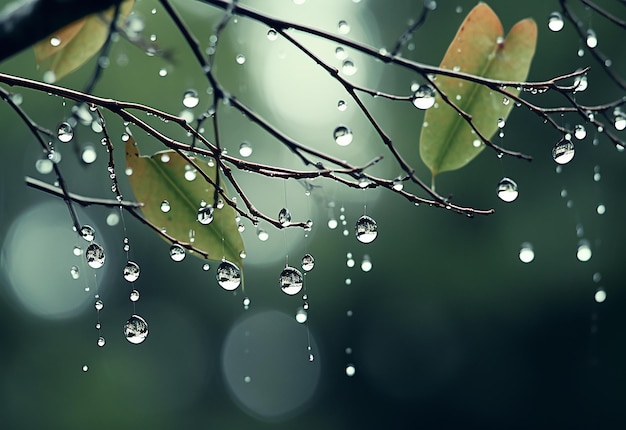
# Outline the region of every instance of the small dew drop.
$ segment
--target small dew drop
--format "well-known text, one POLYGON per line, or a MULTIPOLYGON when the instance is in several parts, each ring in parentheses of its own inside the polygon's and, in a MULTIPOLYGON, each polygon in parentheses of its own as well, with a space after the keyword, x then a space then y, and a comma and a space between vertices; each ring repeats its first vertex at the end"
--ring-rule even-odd
POLYGON ((506 122, 504 118, 499 118, 497 122, 497 124, 498 128, 503 129, 506 123, 506 122))
POLYGON ((338 223, 337 219, 333 218, 330 218, 327 224, 329 229, 335 229, 338 227, 338 223))
POLYGON ((552 150, 552 156, 555 162, 562 165, 570 162, 574 157, 575 152, 574 145, 570 140, 564 138, 559 141, 555 145, 552 150))
POLYGON ((108 226, 114 226, 118 224, 120 220, 120 216, 118 212, 116 211, 112 211, 114 212, 109 213, 106 218, 106 222, 108 226))
POLYGON ((587 134, 586 130, 584 126, 580 124, 579 124, 575 126, 574 136, 579 140, 581 140, 585 138, 587 134))
POLYGON ((296 295, 302 290, 303 286, 303 278, 301 272, 293 267, 287 266, 282 271, 279 276, 279 284, 283 292, 288 295, 296 295))
POLYGON ((245 63, 246 61, 246 57, 242 54, 238 54, 236 57, 236 62, 241 65, 245 63))
POLYGON ((106 342, 105 338, 103 336, 99 336, 97 340, 97 345, 98 347, 102 347, 105 346, 106 342))
POLYGON ((369 256, 367 254, 363 256, 363 259, 361 263, 361 270, 364 272, 368 272, 372 270, 373 266, 373 265, 369 256))
POLYGON ((355 225, 355 233, 357 240, 363 243, 370 243, 377 238, 377 225, 374 219, 366 215, 362 215, 357 221, 355 225))
POLYGON ((187 89, 183 94, 182 104, 187 108, 192 108, 196 107, 199 103, 200 98, 199 100, 198 92, 194 89, 187 89))
POLYGON ((63 122, 58 126, 57 130, 57 134, 58 140, 64 143, 70 142, 72 139, 74 135, 72 126, 67 122, 63 122))
POLYGON ((35 167, 37 171, 41 174, 48 174, 52 172, 54 164, 51 160, 47 158, 42 158, 44 159, 38 159, 35 163, 35 167))
POLYGON ((80 256, 82 253, 82 248, 79 246, 74 246, 72 251, 74 256, 80 256))
POLYGON ((93 242, 86 248, 85 255, 88 265, 92 268, 96 269, 101 268, 104 264, 105 260, 105 256, 104 249, 99 245, 93 242))
POLYGON ((519 253, 519 259, 524 263, 529 263, 533 261, 534 259, 534 252, 533 248, 531 244, 527 242, 526 242, 521 245, 521 247, 519 253))
POLYGON ((133 302, 137 302, 140 298, 140 294, 138 290, 134 289, 133 289, 130 294, 129 297, 130 301, 133 302))
POLYGON ((424 84, 419 86, 415 92, 414 92, 412 101, 413 105, 419 109, 424 110, 431 108, 435 103, 435 96, 436 94, 434 88, 429 84, 424 84))
POLYGON ((475 139, 474 141, 473 139, 472 145, 473 147, 478 148, 482 145, 482 144, 481 140, 477 139, 475 139))
POLYGON ((226 260, 222 260, 216 271, 216 278, 219 285, 224 289, 228 291, 232 291, 236 289, 240 286, 241 282, 241 273, 239 268, 234 264, 226 260))
POLYGON ((86 164, 91 164, 96 161, 97 157, 97 153, 95 149, 92 145, 87 145, 82 149, 81 154, 81 160, 86 164))
POLYGON ((601 204, 597 206, 596 211, 598 215, 602 215, 605 214, 606 210, 606 209, 605 205, 601 204))
POLYGON ((103 309, 104 305, 102 300, 99 299, 95 301, 94 305, 95 309, 99 311, 103 309))
POLYGON ((245 158, 250 156, 251 155, 253 151, 252 147, 249 142, 245 141, 240 144, 239 149, 239 154, 243 157, 245 158))
POLYGON ((621 131, 625 129, 626 127, 626 114, 618 108, 613 111, 614 117, 614 126, 616 130, 621 131))
POLYGON ((191 181, 190 182, 195 180, 197 176, 195 169, 189 169, 184 172, 184 177, 187 181, 191 181))
POLYGON ((335 49, 335 54, 336 58, 340 60, 344 60, 347 58, 347 54, 344 48, 340 46, 335 49))
POLYGON ((170 203, 166 200, 164 200, 161 202, 160 209, 163 213, 166 213, 170 211, 171 209, 170 203))
POLYGON ((314 257, 310 254, 307 253, 302 257, 301 264, 302 269, 307 272, 312 270, 314 268, 315 260, 314 262, 314 257))
POLYGON ((170 161, 170 155, 166 153, 163 153, 160 158, 161 162, 166 163, 170 161))
POLYGON ((590 260, 592 256, 592 252, 588 241, 584 240, 580 240, 576 255, 578 260, 582 262, 586 262, 590 260))
POLYGON ((342 64, 342 71, 345 75, 350 76, 354 75, 357 71, 357 68, 354 62, 350 59, 345 59, 342 64))
POLYGON ((507 97, 503 97, 502 101, 503 105, 509 105, 510 103, 510 99, 507 97))
POLYGON ((355 370, 356 372, 355 366, 352 364, 348 364, 345 369, 345 372, 348 377, 353 377, 355 374, 355 370))
POLYGON ((548 22, 548 27, 551 31, 556 32, 557 32, 563 29, 564 25, 564 21, 562 15, 558 12, 553 12, 549 15, 548 22))
POLYGON ((353 140, 353 134, 351 130, 347 127, 343 125, 341 125, 334 129, 333 135, 335 142, 340 146, 348 146, 353 140))
POLYGON ((148 324, 141 316, 137 315, 132 315, 127 321, 124 326, 123 331, 126 338, 130 343, 135 344, 139 344, 145 341, 148 335, 148 324))
POLYGON ((173 261, 178 262, 182 261, 185 258, 186 254, 185 248, 179 244, 175 243, 176 244, 172 244, 169 251, 170 257, 173 261))
POLYGON ((139 278, 140 272, 140 268, 138 264, 132 261, 128 261, 124 267, 123 270, 123 277, 129 282, 134 282, 139 278))
POLYGON ((82 371, 85 372, 87 372, 89 369, 87 365, 83 365, 82 367, 82 371))
POLYGON ((586 39, 586 43, 588 47, 592 49, 597 47, 598 43, 598 40, 595 31, 591 29, 587 29, 586 39))
POLYGON ((343 100, 339 100, 337 104, 337 106, 338 110, 343 112, 344 111, 347 109, 347 103, 343 100))
POLYGON ((214 210, 212 205, 205 205, 207 206, 202 206, 198 209, 197 214, 197 219, 199 223, 203 225, 207 225, 211 223, 213 221, 214 217, 214 210))
POLYGON ((598 303, 603 303, 606 299, 606 293, 604 289, 600 287, 600 288, 597 289, 594 295, 594 300, 598 303))
POLYGON ((272 28, 270 28, 267 33, 267 36, 268 40, 273 41, 277 39, 278 38, 278 34, 276 30, 272 28))
POLYGON ((61 42, 61 39, 59 38, 60 37, 54 36, 50 38, 50 45, 54 47, 56 47, 60 46, 61 42))
POLYGON ((575 92, 582 92, 586 90, 588 86, 588 80, 586 75, 581 75, 583 76, 577 76, 574 81, 575 92))
POLYGON ((517 184, 511 179, 507 177, 503 177, 499 182, 497 188, 497 195, 502 201, 507 202, 511 202, 517 199, 519 193, 518 192, 517 184))
POLYGON ((303 307, 299 307, 296 312, 295 318, 298 323, 302 324, 306 322, 308 318, 308 316, 307 312, 303 307))
POLYGON ((262 229, 259 229, 257 232, 257 236, 260 241, 264 242, 268 240, 269 239, 269 235, 268 232, 262 229))
POLYGON ((76 265, 72 266, 70 270, 70 274, 73 279, 78 279, 80 276, 79 269, 76 265))
POLYGON ((284 227, 290 226, 291 218, 292 220, 290 211, 286 208, 282 208, 279 213, 278 216, 278 220, 280 224, 284 227))
POLYGON ((344 34, 348 34, 350 31, 350 25, 344 20, 340 20, 338 23, 338 29, 339 33, 344 34))

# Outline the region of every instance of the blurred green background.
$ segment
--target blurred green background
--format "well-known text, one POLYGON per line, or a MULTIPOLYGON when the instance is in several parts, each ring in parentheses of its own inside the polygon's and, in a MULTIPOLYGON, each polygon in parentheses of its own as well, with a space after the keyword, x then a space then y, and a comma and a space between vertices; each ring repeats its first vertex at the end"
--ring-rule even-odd
MULTIPOLYGON (((503 158, 487 150, 466 168, 438 176, 437 190, 462 205, 496 209, 495 215, 470 218, 423 205, 416 207, 388 192, 349 190, 331 182, 318 180, 309 198, 300 183, 261 179, 239 172, 239 179, 258 208, 273 216, 285 205, 297 220, 313 219, 313 231, 279 231, 261 223, 270 240, 259 241, 257 228, 245 220, 246 290, 233 295, 215 284, 215 262, 207 273, 193 255, 176 264, 169 259, 167 244, 129 216, 115 224, 115 211, 94 207, 79 210, 81 221, 96 227, 96 239, 107 251, 107 263, 95 275, 72 250, 87 244, 72 233, 70 219, 61 201, 25 186, 26 174, 53 183, 53 176, 40 174, 34 166, 43 153, 31 135, 7 104, 0 104, 2 275, 0 279, 0 419, 5 429, 214 428, 486 428, 622 428, 626 421, 625 321, 622 264, 624 247, 624 157, 602 134, 588 128, 586 139, 576 142, 576 158, 557 174, 550 149, 561 136, 529 111, 514 108, 498 144, 533 155, 533 163, 503 158), (282 294, 276 280, 286 261, 295 267, 306 251, 315 256, 315 268, 306 277, 309 311, 305 326, 293 318, 304 300, 282 294), (132 286, 122 278, 124 236, 130 238, 130 257, 142 267, 136 286, 142 294, 135 310, 127 298, 132 286), (121 326, 134 311, 148 320, 150 335, 139 347, 125 341, 121 326), (364 210, 378 222, 379 238, 367 246, 354 239, 353 224, 364 210), (513 203, 500 202, 494 190, 502 176, 512 177, 519 185, 520 197, 513 203), (106 347, 96 346, 94 293, 105 301, 100 316, 106 347), (584 263, 575 257, 580 239, 589 241, 593 257, 584 263), (521 243, 531 242, 536 256, 530 264, 519 261, 521 243), (593 300, 599 287, 607 293, 603 304, 593 300), (373 263, 370 272, 360 269, 364 257, 373 263), (72 265, 80 269, 78 280, 69 275, 72 265), (326 226, 331 218, 340 221, 336 230, 326 226), (241 304, 245 295, 252 301, 248 311, 241 304), (345 375, 348 364, 354 366, 354 377, 345 375)), ((401 173, 355 104, 326 73, 283 40, 268 41, 266 27, 243 18, 232 19, 219 41, 215 73, 227 90, 295 139, 358 165, 382 153, 385 157, 371 172, 391 179, 401 173), (337 147, 331 136, 338 124, 347 124, 356 136, 349 147, 337 147), (348 101, 345 112, 336 108, 339 99, 348 101)), ((198 115, 212 103, 206 80, 158 1, 138 0, 133 17, 168 55, 151 57, 122 39, 113 46, 109 64, 94 94, 146 104, 174 114, 183 113, 182 94, 191 87, 201 94, 200 105, 184 115, 198 115)), ((423 6, 420 1, 286 0, 267 2, 241 2, 273 14, 334 32, 340 19, 350 24, 347 37, 388 50, 423 6)), ((558 1, 493 1, 489 3, 508 29, 521 18, 534 17, 539 27, 538 49, 528 80, 543 80, 590 65, 589 88, 575 97, 582 104, 606 103, 623 96, 588 53, 576 55, 581 45, 570 23, 559 34, 548 31, 547 20, 558 1)), ((60 165, 72 191, 94 197, 112 197, 101 135, 80 124, 71 143, 57 146, 63 157, 60 165), (90 144, 96 149, 97 160, 86 166, 79 154, 90 144)), ((443 0, 403 51, 404 57, 437 65, 462 20, 476 2, 443 0)), ((254 148, 250 160, 301 168, 296 159, 270 136, 227 105, 219 107, 221 143, 234 155, 244 139, 254 148)), ((430 175, 419 159, 417 145, 422 116, 412 105, 365 97, 367 105, 426 182, 430 175)), ((406 96, 418 77, 345 50, 357 67, 353 82, 406 96)), ((72 102, 20 88, 10 88, 22 98, 22 106, 40 125, 53 129, 71 114, 72 102)), ((573 1, 584 25, 592 26, 615 71, 625 75, 624 32, 573 1)), ((204 49, 222 12, 200 2, 174 1, 204 49)), ((41 80, 44 70, 38 69, 32 51, 26 51, 1 64, 0 71, 41 80)), ((124 196, 133 197, 123 172, 122 121, 107 114, 107 126, 115 138, 115 158, 124 196)), ((297 33, 298 39, 330 64, 341 67, 335 44, 297 33)), ((94 69, 96 59, 58 84, 81 90, 94 69)), ((163 149, 154 139, 130 126, 144 154, 163 149)), ((555 107, 565 101, 551 94, 531 97, 536 104, 555 107)), ((188 141, 175 127, 147 118, 172 136, 188 141)), ((607 0, 601 6, 624 15, 623 5, 607 0)), ((570 127, 581 121, 576 115, 558 119, 570 127)))

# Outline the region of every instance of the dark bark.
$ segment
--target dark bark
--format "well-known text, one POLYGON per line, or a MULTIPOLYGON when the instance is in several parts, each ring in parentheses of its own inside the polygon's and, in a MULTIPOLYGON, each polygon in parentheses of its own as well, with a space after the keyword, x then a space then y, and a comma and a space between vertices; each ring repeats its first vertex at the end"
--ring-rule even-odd
POLYGON ((66 25, 90 14, 102 11, 122 1, 120 0, 27 0, 25 1, 17 1, 8 5, 0 13, 0 62, 43 39, 66 25))

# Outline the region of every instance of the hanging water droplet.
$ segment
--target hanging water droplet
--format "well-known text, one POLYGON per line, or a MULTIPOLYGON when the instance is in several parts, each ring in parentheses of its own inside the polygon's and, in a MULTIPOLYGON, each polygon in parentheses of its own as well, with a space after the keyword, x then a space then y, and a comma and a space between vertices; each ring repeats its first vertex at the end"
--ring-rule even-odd
POLYGON ((277 39, 278 35, 277 31, 273 28, 270 28, 267 33, 267 36, 268 40, 273 41, 277 39))
POLYGON ((54 164, 51 160, 47 158, 42 158, 44 159, 40 159, 35 162, 35 167, 37 171, 41 174, 48 174, 53 171, 53 168, 54 164))
POLYGON ((305 323, 307 321, 308 317, 307 311, 302 307, 299 307, 296 312, 295 317, 296 321, 301 324, 305 323))
POLYGON ((511 179, 507 177, 503 177, 499 182, 497 188, 497 196, 505 202, 511 202, 517 199, 519 193, 518 192, 517 184, 511 179))
POLYGON ((598 303, 603 303, 606 299, 607 296, 605 290, 601 287, 597 289, 594 295, 594 300, 598 303))
POLYGON ((372 270, 373 266, 373 265, 369 256, 370 255, 365 254, 363 257, 361 264, 361 270, 364 272, 368 272, 372 270))
POLYGON ((78 279, 80 277, 79 268, 75 265, 71 267, 70 272, 72 278, 74 279, 78 279))
POLYGON ((264 242, 268 240, 269 239, 269 235, 268 232, 262 229, 259 229, 257 232, 257 236, 260 241, 264 242))
POLYGON ((548 22, 548 26, 551 31, 556 32, 557 32, 563 29, 564 25, 564 21, 562 15, 558 12, 552 12, 549 16, 548 22))
POLYGON ((72 140, 73 136, 73 129, 71 125, 67 122, 64 122, 60 123, 57 129, 57 134, 58 140, 64 143, 66 143, 72 140))
POLYGON ((80 234, 83 239, 89 242, 93 241, 95 237, 95 232, 94 228, 89 225, 83 225, 80 230, 80 234))
POLYGON ((352 142, 353 138, 353 133, 347 126, 341 125, 334 129, 333 135, 335 142, 340 146, 347 146, 352 142))
POLYGON ((351 377, 355 375, 355 368, 353 364, 348 364, 345 369, 345 372, 348 377, 351 377))
POLYGON ((586 43, 588 47, 592 49, 597 47, 598 43, 598 40, 594 30, 590 29, 587 30, 586 39, 586 43))
POLYGON ((216 278, 219 285, 225 290, 232 291, 238 288, 241 283, 241 273, 239 268, 234 264, 226 260, 222 260, 216 271, 216 278))
POLYGON ((201 224, 206 225, 210 224, 213 221, 214 217, 214 210, 212 205, 208 205, 206 206, 202 206, 198 209, 197 214, 197 219, 201 224))
POLYGON ((598 215, 602 215, 605 214, 606 210, 606 209, 605 205, 601 204, 597 206, 596 211, 598 215))
POLYGON ((419 86, 415 92, 414 92, 412 101, 413 105, 419 109, 425 110, 430 108, 434 105, 436 93, 433 87, 429 84, 424 84, 419 86))
POLYGON ((236 57, 236 62, 241 65, 245 63, 246 61, 246 57, 242 54, 238 54, 236 57))
POLYGON ((279 213, 278 216, 278 220, 280 224, 284 227, 288 226, 290 224, 291 220, 291 215, 290 211, 286 208, 282 208, 279 213))
POLYGON ((354 75, 357 71, 357 67, 353 61, 349 59, 345 59, 342 64, 342 71, 345 75, 350 76, 354 75))
POLYGON ((185 258, 186 254, 185 248, 181 245, 176 243, 172 244, 169 251, 170 257, 173 261, 178 262, 182 261, 185 258))
POLYGON ((527 242, 523 242, 521 246, 519 253, 519 259, 524 263, 529 263, 533 261, 534 259, 534 252, 533 248, 531 244, 527 242))
POLYGON ((105 345, 106 341, 104 337, 103 336, 99 336, 97 340, 97 346, 99 347, 103 347, 105 345))
POLYGON ((188 89, 183 93, 182 104, 187 108, 192 108, 196 107, 199 103, 199 97, 198 92, 194 89, 188 89))
POLYGON ((614 117, 614 126, 616 130, 621 131, 625 129, 626 127, 626 115, 621 109, 617 108, 613 111, 614 117))
POLYGON ((555 162, 559 164, 566 164, 570 162, 573 158, 575 153, 574 144, 569 140, 564 138, 559 141, 555 145, 552 150, 552 156, 555 162))
POLYGON ((360 242, 365 243, 371 243, 377 236, 377 225, 374 219, 366 215, 362 215, 357 221, 355 225, 355 231, 356 237, 360 242))
POLYGON ((197 174, 195 169, 189 168, 191 169, 186 169, 184 173, 184 178, 188 181, 194 181, 196 178, 197 174))
POLYGON ((163 153, 160 158, 160 161, 164 163, 166 163, 170 161, 170 155, 166 153, 163 153))
POLYGON ((72 251, 74 256, 80 256, 82 253, 82 249, 81 247, 76 245, 77 246, 74 246, 72 251))
POLYGON ((588 86, 588 80, 586 75, 581 75, 583 76, 577 76, 574 81, 574 92, 582 92, 586 90, 588 86))
POLYGON ((309 361, 312 362, 314 361, 314 355, 313 353, 309 353, 309 361))
POLYGON ((82 368, 82 370, 83 372, 87 372, 89 368, 88 367, 87 365, 83 365, 82 368))
POLYGON ((135 344, 139 344, 145 341, 148 335, 148 324, 141 316, 137 315, 132 315, 125 324, 123 330, 125 336, 127 340, 131 343, 135 344))
POLYGON ((592 256, 592 253, 589 242, 583 239, 579 243, 577 250, 577 254, 576 255, 578 260, 582 262, 586 262, 590 260, 592 256))
POLYGON ((105 256, 104 249, 99 245, 93 242, 86 248, 85 255, 87 263, 90 267, 95 269, 100 268, 104 265, 105 260, 105 256))
POLYGON ((303 278, 301 272, 293 267, 287 266, 281 271, 279 278, 279 283, 282 290, 285 294, 290 295, 296 295, 302 290, 303 286, 303 278))
POLYGON ((503 129, 506 123, 506 122, 504 118, 499 118, 497 122, 497 124, 498 128, 503 129))
POLYGON ((239 152, 242 157, 248 157, 252 154, 253 150, 252 147, 249 142, 245 141, 240 144, 239 148, 239 152))
POLYGON ((56 47, 60 46, 61 42, 61 38, 57 36, 54 36, 50 38, 50 42, 49 40, 51 46, 56 47))
POLYGON ((355 266, 355 261, 351 252, 348 252, 346 256, 346 263, 347 267, 351 268, 355 266))
POLYGON ((311 271, 314 267, 314 257, 310 254, 306 253, 302 258, 301 265, 303 270, 309 272, 307 271, 311 271))
POLYGON ((585 138, 587 134, 586 131, 586 130, 583 125, 579 124, 575 126, 574 136, 579 140, 581 140, 585 138))
POLYGON ((244 310, 248 310, 250 306, 251 302, 251 301, 248 297, 244 297, 243 301, 242 302, 244 310))
POLYGON ((137 302, 140 298, 140 294, 138 290, 134 289, 133 289, 130 294, 129 297, 130 301, 133 302, 137 302))
POLYGON ((339 33, 344 34, 348 34, 350 31, 350 25, 344 20, 340 20, 338 23, 338 29, 339 33))
POLYGON ((164 200, 161 202, 160 209, 163 213, 166 213, 170 211, 171 209, 170 203, 166 200, 164 200))
POLYGON ((337 104, 337 106, 338 110, 343 112, 344 111, 347 109, 347 103, 343 100, 339 100, 337 104))
POLYGON ((103 309, 104 305, 102 300, 98 299, 97 299, 94 304, 95 309, 99 311, 103 309))
POLYGON ((81 160, 86 164, 91 164, 96 161, 97 157, 97 153, 95 149, 92 145, 87 145, 82 149, 81 154, 81 160))
POLYGON ((330 218, 327 224, 329 229, 335 229, 338 227, 338 223, 337 219, 333 218, 330 218))
POLYGON ((123 277, 129 282, 134 282, 139 278, 140 272, 140 268, 138 264, 132 261, 128 261, 125 266, 123 270, 123 277))

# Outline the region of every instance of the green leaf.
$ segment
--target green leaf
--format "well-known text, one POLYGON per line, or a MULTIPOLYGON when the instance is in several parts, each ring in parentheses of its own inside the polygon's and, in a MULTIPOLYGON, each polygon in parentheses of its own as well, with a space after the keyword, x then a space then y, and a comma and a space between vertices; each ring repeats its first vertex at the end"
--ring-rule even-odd
MULTIPOLYGON (((167 233, 181 243, 190 243, 190 231, 194 231, 192 246, 208 253, 211 260, 227 259, 242 268, 242 261, 240 254, 244 249, 244 244, 235 219, 236 213, 232 207, 226 204, 220 209, 213 210, 213 221, 206 225, 198 222, 198 210, 204 200, 208 206, 214 203, 214 187, 197 172, 194 179, 190 181, 185 177, 185 173, 194 172, 192 166, 178 153, 170 150, 159 152, 151 156, 140 156, 134 138, 130 136, 126 143, 126 166, 132 170, 129 180, 136 200, 143 203, 142 211, 144 216, 153 224, 159 228, 165 228, 167 233), (164 212, 161 208, 164 201, 169 203, 169 211, 164 212)), ((217 170, 201 159, 191 158, 211 179, 216 178, 217 170)))
MULTIPOLYGON (((469 74, 498 80, 522 82, 526 79, 535 50, 537 35, 537 24, 531 19, 526 19, 515 24, 505 39, 503 29, 498 17, 485 3, 479 3, 466 17, 449 47, 441 63, 441 68, 460 71, 469 74)), ((420 138, 420 154, 422 159, 432 172, 433 178, 439 173, 458 169, 464 166, 477 156, 486 146, 482 143, 476 147, 475 142, 478 138, 471 128, 460 115, 437 94, 435 105, 426 112, 420 138)), ((456 78, 437 76, 435 83, 459 108, 472 116, 473 123, 486 138, 490 139, 498 129, 498 118, 508 118, 513 103, 504 104, 502 95, 478 84, 456 78)), ((520 93, 516 89, 508 88, 515 94, 520 93)))
MULTIPOLYGON (((60 29, 45 39, 33 46, 38 65, 45 61, 50 63, 46 70, 54 73, 54 80, 58 80, 77 69, 97 53, 102 47, 107 39, 109 28, 114 12, 114 7, 104 12, 87 16, 60 29)), ((124 22, 132 8, 134 0, 126 0, 122 3, 118 21, 118 25, 124 22)))

